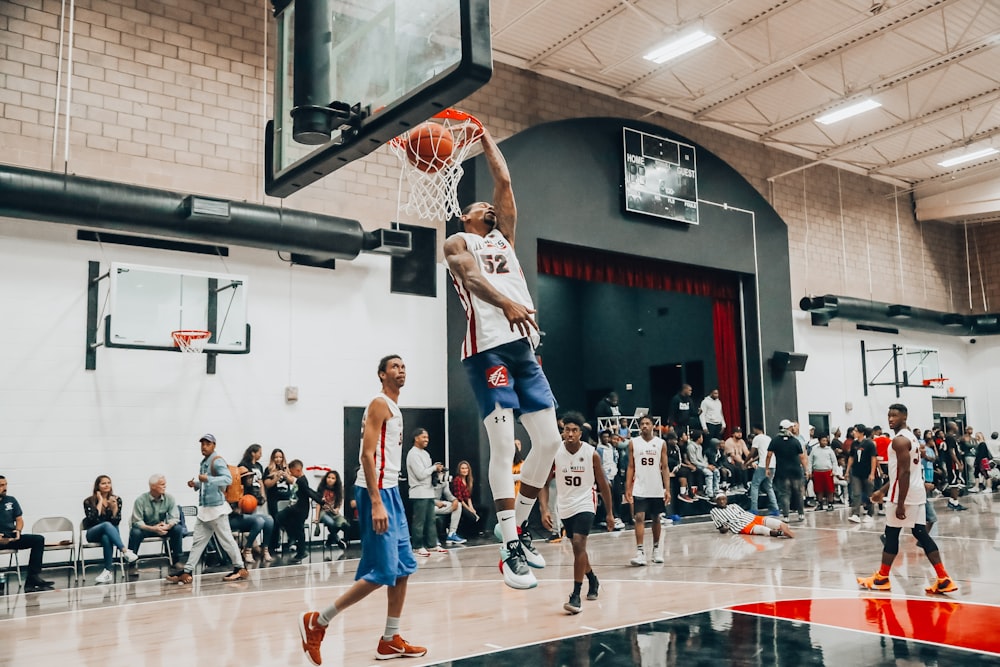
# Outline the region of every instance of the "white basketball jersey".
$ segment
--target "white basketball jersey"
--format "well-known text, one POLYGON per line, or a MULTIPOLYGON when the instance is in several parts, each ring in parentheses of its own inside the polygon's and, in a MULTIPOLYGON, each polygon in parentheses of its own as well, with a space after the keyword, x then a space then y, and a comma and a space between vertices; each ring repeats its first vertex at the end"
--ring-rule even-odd
MULTIPOLYGON (((893 435, 892 440, 899 436, 906 437, 910 443, 908 455, 910 460, 909 481, 909 488, 905 501, 905 505, 918 505, 926 503, 926 490, 924 484, 923 471, 919 449, 919 444, 914 434, 908 429, 903 429, 893 435)), ((890 447, 888 454, 888 472, 890 487, 887 502, 897 503, 900 493, 900 482, 897 478, 898 464, 895 451, 890 447)), ((907 480, 903 480, 904 485, 907 480)))
MULTIPOLYGON (((393 415, 383 425, 381 431, 378 435, 378 441, 374 454, 374 458, 376 479, 371 481, 377 483, 377 488, 382 489, 397 487, 401 467, 402 455, 403 420, 400 410, 394 401, 383 393, 378 393, 373 400, 383 399, 393 415)), ((358 471, 356 485, 368 488, 363 465, 358 471)), ((364 456, 363 446, 364 434, 362 426, 362 450, 359 454, 359 464, 364 456)), ((368 409, 366 408, 362 421, 364 425, 367 420, 368 409)))
POLYGON ((558 449, 554 459, 555 475, 558 486, 557 499, 557 511, 560 518, 565 519, 585 512, 596 513, 597 501, 595 487, 596 481, 593 460, 595 452, 594 446, 582 442, 579 450, 571 455, 563 445, 558 449))
POLYGON ((636 498, 662 498, 665 491, 660 467, 661 461, 661 456, 665 443, 661 438, 654 436, 648 443, 640 435, 631 439, 634 465, 634 481, 632 495, 636 498))
MULTIPOLYGON (((486 281, 501 294, 529 308, 534 308, 521 268, 513 248, 500 231, 493 229, 485 237, 470 233, 460 233, 486 281)), ((469 291, 458 277, 453 275, 453 283, 465 310, 467 321, 467 330, 462 349, 462 359, 524 337, 516 326, 513 330, 501 309, 478 298, 469 291)), ((539 344, 539 333, 531 328, 530 342, 533 348, 539 344)))

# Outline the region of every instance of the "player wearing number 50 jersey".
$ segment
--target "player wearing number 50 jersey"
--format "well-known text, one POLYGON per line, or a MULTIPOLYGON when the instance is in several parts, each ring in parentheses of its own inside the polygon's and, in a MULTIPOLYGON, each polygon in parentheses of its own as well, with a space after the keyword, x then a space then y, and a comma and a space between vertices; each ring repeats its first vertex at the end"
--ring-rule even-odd
POLYGON ((550 472, 553 458, 561 443, 555 415, 556 401, 533 351, 539 340, 534 307, 514 249, 517 214, 510 175, 502 154, 488 130, 480 140, 494 184, 493 203, 479 202, 466 206, 460 218, 464 230, 446 239, 443 252, 468 321, 462 348, 462 359, 486 427, 490 448, 489 477, 498 520, 496 532, 502 541, 500 568, 507 586, 524 590, 538 585, 529 567, 542 568, 546 562, 532 546, 526 527, 528 516, 550 472), (522 466, 520 490, 515 494, 511 463, 515 450, 514 421, 519 416, 531 439, 532 447, 522 466))
MULTIPOLYGON (((574 558, 574 589, 563 608, 572 614, 579 613, 582 609, 580 597, 584 575, 588 578, 587 600, 598 599, 599 581, 591 569, 587 548, 587 539, 597 508, 596 502, 595 483, 602 496, 606 515, 606 527, 609 532, 615 530, 610 486, 603 471, 602 462, 594 447, 581 441, 584 418, 579 412, 570 412, 563 415, 563 445, 556 453, 552 474, 558 486, 557 509, 568 537, 572 542, 574 558)), ((541 519, 544 527, 551 530, 553 523, 548 510, 547 483, 542 489, 540 496, 541 519)))
POLYGON ((670 480, 671 474, 665 442, 660 438, 653 435, 653 420, 648 416, 643 416, 639 421, 640 435, 631 439, 629 445, 629 461, 626 480, 626 502, 632 503, 637 549, 636 555, 629 563, 635 566, 646 566, 644 547, 644 523, 647 513, 652 518, 653 552, 652 559, 654 563, 662 563, 663 559, 660 545, 661 529, 659 515, 665 511, 666 504, 670 502, 670 480))

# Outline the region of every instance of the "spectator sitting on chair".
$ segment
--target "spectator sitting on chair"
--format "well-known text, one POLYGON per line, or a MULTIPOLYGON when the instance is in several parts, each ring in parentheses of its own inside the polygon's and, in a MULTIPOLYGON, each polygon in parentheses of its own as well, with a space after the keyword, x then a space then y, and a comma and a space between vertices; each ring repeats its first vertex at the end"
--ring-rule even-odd
POLYGON ((326 526, 328 531, 326 546, 331 548, 335 543, 341 550, 346 551, 349 539, 348 538, 349 522, 343 514, 343 502, 344 496, 343 485, 338 472, 332 470, 327 472, 317 486, 316 492, 323 499, 317 502, 317 527, 314 536, 318 536, 319 524, 326 526))
POLYGON ((783 522, 776 518, 760 516, 749 512, 736 504, 729 506, 727 496, 722 496, 717 499, 716 506, 709 513, 719 533, 731 532, 736 534, 794 538, 794 535, 787 523, 783 522))
POLYGON ((296 553, 292 559, 292 563, 300 563, 307 555, 304 525, 309 515, 310 504, 313 499, 318 503, 323 503, 323 498, 318 493, 309 487, 308 481, 303 473, 303 462, 296 459, 289 463, 288 470, 289 478, 293 480, 291 498, 291 504, 278 514, 277 525, 287 533, 290 539, 296 546, 296 553))
POLYGON ((129 550, 137 553, 143 540, 149 537, 157 537, 167 540, 172 558, 171 566, 175 571, 184 569, 181 559, 182 551, 183 528, 180 523, 179 509, 174 498, 166 492, 166 480, 164 474, 153 474, 148 481, 149 491, 137 497, 134 503, 130 526, 129 543, 129 550))
POLYGON ((746 442, 743 436, 743 431, 741 427, 735 426, 730 436, 724 443, 724 447, 725 453, 734 470, 734 477, 732 483, 735 485, 746 485, 749 480, 748 468, 749 466, 750 452, 746 442))
POLYGON ((244 495, 250 495, 256 498, 258 510, 252 513, 244 513, 239 503, 231 503, 232 511, 229 516, 230 527, 234 534, 240 532, 247 533, 243 556, 245 563, 253 563, 255 559, 253 545, 258 536, 262 537, 263 548, 259 551, 264 562, 273 561, 269 549, 274 529, 274 518, 261 510, 265 501, 263 480, 265 471, 259 462, 263 451, 259 444, 251 444, 245 451, 238 467, 241 477, 244 495))
POLYGON ((432 482, 435 493, 435 517, 448 517, 448 526, 444 535, 446 542, 450 544, 463 544, 467 541, 458 534, 459 527, 463 509, 461 505, 451 492, 449 483, 447 470, 433 476, 432 482))
POLYGON ((5 477, 0 474, 0 549, 30 550, 28 572, 25 584, 25 592, 36 592, 50 589, 54 586, 53 582, 44 580, 40 577, 44 548, 44 539, 43 535, 23 534, 23 522, 22 511, 17 499, 7 494, 7 487, 8 483, 5 477))
POLYGON ((725 452, 725 446, 723 441, 717 438, 712 438, 708 440, 708 445, 704 448, 706 457, 711 465, 715 466, 720 474, 717 495, 730 488, 734 485, 733 481, 736 476, 736 468, 729 460, 725 452))
POLYGON ((100 475, 95 480, 92 494, 83 501, 85 516, 83 525, 86 530, 85 538, 90 542, 102 544, 104 570, 95 579, 96 583, 109 583, 113 580, 114 548, 121 550, 129 564, 139 559, 135 552, 127 548, 122 541, 119 526, 121 519, 122 500, 113 493, 111 478, 105 475, 100 475))
MULTIPOLYGON (((282 449, 274 448, 271 453, 269 463, 264 473, 263 482, 267 504, 267 511, 274 521, 277 521, 279 510, 278 505, 279 501, 289 501, 291 494, 291 490, 286 457, 282 449)), ((279 531, 272 531, 271 541, 266 545, 272 553, 276 553, 278 545, 279 531)))
POLYGON ((708 459, 703 449, 703 443, 704 437, 701 431, 692 431, 690 437, 687 447, 687 454, 689 462, 705 476, 705 493, 708 498, 712 498, 719 493, 720 471, 715 465, 710 464, 708 459))
POLYGON ((459 462, 456 476, 452 477, 451 488, 452 493, 459 502, 463 510, 462 514, 465 519, 474 523, 475 535, 482 531, 479 526, 480 518, 472 500, 472 493, 474 481, 471 466, 468 461, 463 460, 459 462))

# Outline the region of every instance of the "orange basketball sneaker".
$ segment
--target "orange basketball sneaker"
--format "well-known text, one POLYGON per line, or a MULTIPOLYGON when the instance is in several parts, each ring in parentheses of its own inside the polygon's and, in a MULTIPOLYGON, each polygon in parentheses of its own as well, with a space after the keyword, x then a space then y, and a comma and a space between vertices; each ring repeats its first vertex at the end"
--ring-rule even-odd
POLYGON ((424 647, 409 645, 399 634, 394 634, 391 640, 380 639, 376 655, 377 660, 385 660, 403 657, 420 657, 425 655, 428 650, 424 647))
POLYGON ((947 578, 938 578, 935 583, 935 584, 925 589, 927 593, 936 594, 942 594, 957 591, 958 587, 950 578, 946 577, 947 578))
POLYGON ((877 572, 868 577, 857 577, 857 583, 862 587, 870 590, 889 591, 891 587, 889 578, 877 572))
POLYGON ((326 627, 318 624, 319 613, 314 611, 303 614, 300 619, 299 628, 300 634, 302 641, 302 649, 310 663, 318 667, 322 664, 320 646, 325 636, 326 627))

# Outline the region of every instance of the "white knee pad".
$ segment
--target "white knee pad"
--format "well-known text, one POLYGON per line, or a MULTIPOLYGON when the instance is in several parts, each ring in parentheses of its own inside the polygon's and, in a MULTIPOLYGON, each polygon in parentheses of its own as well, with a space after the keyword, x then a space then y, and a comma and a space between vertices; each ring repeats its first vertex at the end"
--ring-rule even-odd
POLYGON ((531 450, 523 463, 521 471, 521 479, 522 483, 532 487, 539 488, 545 484, 550 473, 555 454, 562 443, 562 439, 558 429, 556 414, 554 408, 548 408, 543 410, 521 415, 521 421, 529 435, 531 440, 531 450))
POLYGON ((484 424, 487 432, 490 445, 490 457, 488 475, 494 500, 514 498, 514 485, 512 469, 515 449, 514 440, 514 417, 512 408, 501 408, 497 406, 493 412, 484 419, 484 424))

